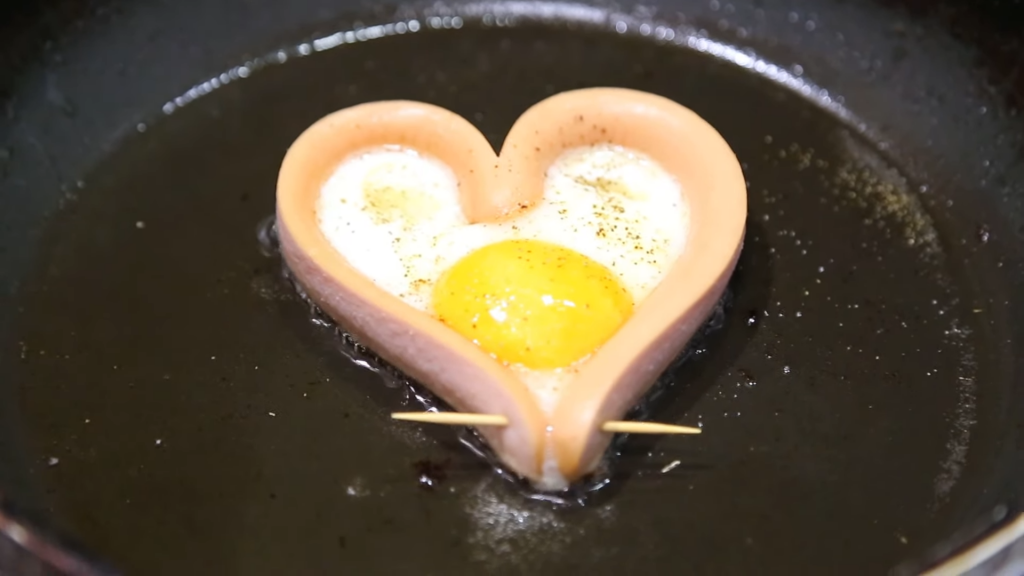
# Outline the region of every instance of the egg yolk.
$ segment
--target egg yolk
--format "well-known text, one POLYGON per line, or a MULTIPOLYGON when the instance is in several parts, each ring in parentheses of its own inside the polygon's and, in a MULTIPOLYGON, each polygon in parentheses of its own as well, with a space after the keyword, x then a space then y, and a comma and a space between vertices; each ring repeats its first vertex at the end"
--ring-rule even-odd
POLYGON ((480 248, 460 260, 443 274, 434 288, 433 303, 434 312, 440 320, 503 362, 522 365, 532 369, 550 369, 568 366, 591 353, 611 337, 631 314, 634 304, 630 294, 610 269, 579 253, 552 243, 533 240, 507 240, 480 248))

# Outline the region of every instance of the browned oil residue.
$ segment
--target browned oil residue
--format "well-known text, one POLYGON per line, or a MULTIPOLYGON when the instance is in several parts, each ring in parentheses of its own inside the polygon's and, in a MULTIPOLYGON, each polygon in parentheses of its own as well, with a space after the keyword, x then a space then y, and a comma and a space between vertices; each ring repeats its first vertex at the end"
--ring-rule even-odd
POLYGON ((427 459, 414 462, 413 467, 416 472, 418 483, 420 487, 426 490, 432 490, 444 482, 447 478, 447 469, 450 465, 451 459, 446 459, 438 463, 427 459))

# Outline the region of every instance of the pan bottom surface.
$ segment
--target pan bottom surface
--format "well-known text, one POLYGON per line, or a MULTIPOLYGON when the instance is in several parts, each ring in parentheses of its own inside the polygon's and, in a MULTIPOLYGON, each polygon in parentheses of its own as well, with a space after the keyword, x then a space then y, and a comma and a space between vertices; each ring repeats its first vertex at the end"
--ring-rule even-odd
POLYGON ((457 573, 472 569, 500 573, 749 572, 859 574, 883 571, 933 545, 977 509, 977 496, 995 467, 999 407, 1008 384, 998 378, 999 345, 985 327, 986 284, 948 250, 985 237, 957 238, 942 225, 952 210, 928 194, 929 182, 911 182, 849 124, 790 86, 674 42, 555 24, 511 27, 452 20, 393 27, 382 37, 333 47, 301 45, 255 65, 239 67, 177 99, 87 175, 51 222, 36 273, 22 286, 12 362, 34 459, 29 475, 45 489, 44 504, 54 521, 129 573, 457 573), (261 223, 273 212, 276 174, 286 148, 311 122, 341 107, 379 99, 418 99, 448 107, 474 122, 497 148, 512 122, 530 105, 558 91, 597 85, 624 86, 663 94, 695 110, 717 128, 736 151, 749 181, 749 231, 722 326, 672 376, 673 383, 654 407, 654 418, 703 426, 700 437, 629 439, 613 463, 613 479, 584 506, 559 508, 529 497, 460 445, 454 431, 390 422, 388 412, 415 404, 409 393, 352 360, 333 331, 318 326, 256 237, 261 223))

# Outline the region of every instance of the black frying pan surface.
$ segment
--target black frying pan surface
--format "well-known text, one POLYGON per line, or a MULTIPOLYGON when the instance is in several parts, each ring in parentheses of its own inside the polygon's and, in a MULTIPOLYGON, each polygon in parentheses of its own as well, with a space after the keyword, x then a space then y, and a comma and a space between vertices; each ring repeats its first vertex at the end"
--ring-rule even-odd
MULTIPOLYGON (((27 78, 21 90, 40 98, 15 101, 7 124, 0 215, 0 243, 5 287, 0 365, 6 424, 4 490, 36 521, 75 537, 89 549, 129 573, 556 573, 879 573, 924 554, 993 507, 1017 504, 1016 426, 1022 416, 1014 368, 1020 357, 1020 251, 1020 123, 1004 91, 961 93, 990 82, 945 35, 870 7, 819 4, 816 12, 711 2, 682 19, 674 10, 613 16, 607 10, 540 4, 508 10, 349 12, 341 21, 301 6, 275 24, 272 14, 238 16, 250 30, 231 41, 171 30, 178 9, 138 5, 76 40, 79 51, 27 78), (514 119, 531 104, 557 91, 596 85, 628 86, 670 96, 707 118, 735 148, 749 182, 748 238, 720 322, 669 375, 645 413, 660 420, 701 424, 700 437, 627 439, 611 462, 609 482, 580 505, 541 501, 462 446, 455 431, 390 422, 388 412, 416 404, 416 390, 376 373, 329 327, 320 324, 281 273, 281 262, 257 236, 273 209, 276 172, 287 146, 309 123, 340 107, 388 97, 418 99, 448 107, 474 122, 497 148, 514 119), (888 23, 886 54, 860 53, 858 20, 888 23), (142 51, 119 66, 99 63, 119 44, 142 51), (776 66, 710 38, 752 46, 776 66), (330 33, 396 22, 402 25, 337 37, 330 33)), ((215 32, 231 10, 210 8, 190 30, 215 32)))

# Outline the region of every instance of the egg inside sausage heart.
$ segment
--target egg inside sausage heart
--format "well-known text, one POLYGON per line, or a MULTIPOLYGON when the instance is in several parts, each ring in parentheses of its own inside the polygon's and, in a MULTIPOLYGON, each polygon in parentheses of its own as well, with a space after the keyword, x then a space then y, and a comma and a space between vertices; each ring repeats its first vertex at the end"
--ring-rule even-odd
POLYGON ((544 100, 519 117, 497 157, 479 132, 461 117, 428 104, 400 101, 371 103, 339 111, 315 123, 289 148, 278 181, 278 227, 285 261, 314 302, 384 358, 401 368, 460 411, 504 415, 509 425, 478 429, 505 464, 547 490, 560 488, 593 470, 610 438, 600 424, 620 418, 639 399, 707 317, 731 274, 741 246, 746 209, 745 183, 734 154, 713 128, 689 110, 666 99, 637 91, 605 88, 567 92, 544 100))
POLYGON ((564 381, 632 315, 633 308, 658 284, 685 244, 689 213, 678 182, 649 157, 615 145, 595 145, 567 150, 547 169, 542 198, 499 221, 470 223, 460 208, 457 179, 449 167, 412 149, 390 146, 362 151, 344 161, 323 187, 317 206, 318 225, 335 249, 373 282, 418 310, 430 314, 468 339, 523 378, 546 414, 552 412, 564 381))

